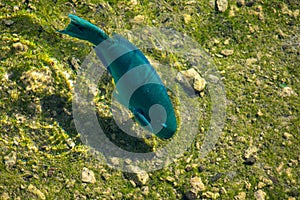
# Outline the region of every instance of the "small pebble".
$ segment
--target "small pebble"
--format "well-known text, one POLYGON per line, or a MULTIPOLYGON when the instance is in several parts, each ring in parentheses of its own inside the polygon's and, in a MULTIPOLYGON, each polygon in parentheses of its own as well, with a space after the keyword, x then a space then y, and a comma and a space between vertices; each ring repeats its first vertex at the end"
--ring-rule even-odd
MULTIPOLYGON (((204 90, 205 86, 206 86, 206 82, 194 68, 192 68, 187 70, 179 72, 176 77, 176 80, 182 84, 185 85, 187 84, 186 81, 191 85, 193 86, 194 90, 195 90, 199 92, 203 90, 204 90)), ((189 87, 187 86, 186 86, 187 88, 189 87)))
POLYGON ((255 1, 251 0, 249 1, 247 1, 245 5, 248 7, 252 7, 254 5, 255 1))
POLYGON ((237 5, 240 6, 245 6, 246 5, 245 0, 237 0, 237 5))
POLYGON ((212 200, 217 199, 218 199, 220 195, 217 191, 216 193, 209 191, 206 192, 202 194, 203 196, 204 197, 208 199, 214 199, 212 200))
POLYGON ((28 191, 38 196, 40 200, 41 199, 43 200, 46 199, 45 195, 43 194, 45 193, 43 193, 33 185, 31 184, 30 184, 27 189, 28 189, 28 191))
POLYGON ((72 67, 76 70, 78 70, 80 67, 80 60, 75 58, 76 57, 71 57, 71 59, 69 59, 69 61, 72 67))
POLYGON ((248 165, 252 165, 256 162, 256 158, 253 156, 252 156, 248 158, 244 161, 244 164, 248 165))
POLYGON ((192 19, 191 15, 187 14, 183 14, 184 21, 187 25, 191 20, 192 19))
POLYGON ((216 4, 218 9, 218 11, 223 12, 225 12, 227 10, 228 6, 228 1, 226 0, 216 0, 216 4))
POLYGON ((16 153, 17 152, 11 152, 10 154, 4 157, 4 162, 6 167, 9 168, 13 167, 16 163, 16 158, 17 160, 16 153))
POLYGON ((28 50, 28 47, 20 42, 17 42, 12 45, 13 49, 17 51, 18 52, 24 52, 28 50))
POLYGON ((244 154, 244 158, 247 158, 245 159, 249 158, 258 151, 258 148, 254 146, 249 147, 247 150, 246 150, 244 154))
POLYGON ((254 195, 255 199, 258 200, 265 200, 266 194, 264 191, 260 190, 259 190, 255 192, 254 195))
POLYGON ((75 144, 71 138, 68 138, 66 141, 66 142, 70 149, 71 147, 71 150, 74 146, 75 148, 75 144))
POLYGON ((111 157, 110 159, 110 163, 114 166, 119 166, 120 164, 120 159, 116 157, 111 157))
POLYGON ((235 196, 234 199, 237 200, 245 200, 246 198, 246 193, 244 192, 239 192, 241 193, 237 193, 239 194, 235 196))
POLYGON ((197 200, 198 198, 197 199, 197 194, 196 193, 192 191, 189 191, 184 194, 184 199, 191 200, 197 200))
POLYGON ((297 92, 296 94, 291 87, 284 87, 282 90, 282 91, 279 95, 283 97, 286 97, 297 96, 297 92))
POLYGON ((1 200, 9 200, 10 198, 8 194, 9 193, 3 192, 1 196, 0 197, 1 200))
POLYGON ((133 172, 131 173, 126 173, 126 175, 130 180, 134 181, 135 184, 139 186, 146 185, 146 184, 149 180, 149 176, 147 172, 138 168, 137 166, 129 166, 129 170, 133 172))
POLYGON ((10 26, 15 23, 13 22, 15 21, 13 21, 9 19, 4 19, 3 21, 6 26, 10 26))
POLYGON ((93 171, 88 169, 89 168, 84 167, 82 170, 82 175, 81 173, 82 178, 82 182, 89 183, 95 183, 96 181, 96 179, 93 171))
POLYGON ((247 59, 246 60, 246 65, 248 66, 252 65, 258 61, 256 58, 249 58, 247 59))
POLYGON ((149 187, 147 186, 143 186, 141 189, 141 190, 144 195, 148 195, 149 193, 149 187))
MULTIPOLYGON (((230 43, 230 39, 226 39, 223 43, 225 44, 223 45, 229 45, 230 43)), ((233 50, 232 49, 232 51, 233 51, 233 50)))
POLYGON ((221 54, 228 57, 228 56, 233 55, 234 51, 235 50, 225 49, 221 51, 221 54))
POLYGON ((145 18, 145 16, 143 15, 138 15, 134 17, 131 21, 133 23, 140 24, 144 22, 145 18))
POLYGON ((197 193, 200 191, 204 191, 206 188, 202 181, 200 177, 194 177, 190 179, 190 183, 193 191, 195 191, 197 193))
POLYGON ((261 189, 262 188, 266 186, 266 184, 262 182, 259 182, 257 186, 257 188, 261 189))
POLYGON ((262 111, 260 110, 258 110, 257 115, 258 117, 262 117, 263 115, 262 111))
POLYGON ((13 11, 16 12, 19 10, 19 6, 15 5, 13 8, 13 11))

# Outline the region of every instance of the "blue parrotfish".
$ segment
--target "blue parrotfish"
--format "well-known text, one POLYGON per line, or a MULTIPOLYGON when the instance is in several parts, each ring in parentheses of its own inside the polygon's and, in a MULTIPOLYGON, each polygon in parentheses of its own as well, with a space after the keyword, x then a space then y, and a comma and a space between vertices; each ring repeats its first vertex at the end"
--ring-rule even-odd
POLYGON ((63 30, 59 30, 58 32, 69 35, 76 38, 88 41, 95 45, 95 50, 99 59, 107 69, 111 75, 116 85, 117 97, 118 101, 130 110, 139 124, 156 135, 160 138, 167 139, 172 137, 176 131, 177 127, 177 124, 174 110, 166 89, 159 76, 144 54, 134 45, 126 39, 115 33, 111 38, 101 29, 95 25, 73 14, 68 14, 71 21, 67 27, 63 30))

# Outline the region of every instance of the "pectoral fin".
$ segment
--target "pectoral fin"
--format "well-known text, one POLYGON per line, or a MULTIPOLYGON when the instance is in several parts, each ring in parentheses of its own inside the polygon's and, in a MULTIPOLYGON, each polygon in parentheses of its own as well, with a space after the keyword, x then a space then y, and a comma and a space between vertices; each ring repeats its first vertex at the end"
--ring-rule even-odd
POLYGON ((148 130, 153 132, 153 130, 151 124, 144 115, 142 111, 143 110, 138 109, 134 109, 133 112, 135 118, 141 126, 146 127, 144 128, 148 128, 148 130))

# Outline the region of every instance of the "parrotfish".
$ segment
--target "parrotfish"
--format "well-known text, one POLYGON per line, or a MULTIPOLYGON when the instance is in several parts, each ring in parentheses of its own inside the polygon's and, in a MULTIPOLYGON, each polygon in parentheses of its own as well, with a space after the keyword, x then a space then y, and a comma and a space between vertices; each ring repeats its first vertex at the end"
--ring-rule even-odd
POLYGON ((116 85, 117 96, 117 100, 131 111, 139 124, 156 135, 160 138, 167 139, 172 137, 176 131, 177 127, 177 124, 174 110, 166 89, 159 76, 144 54, 134 45, 126 39, 115 33, 111 38, 101 29, 95 25, 73 14, 68 15, 71 20, 70 24, 63 30, 59 30, 60 33, 66 34, 76 38, 88 41, 95 45, 96 45, 95 50, 99 59, 107 69, 111 75, 116 85))

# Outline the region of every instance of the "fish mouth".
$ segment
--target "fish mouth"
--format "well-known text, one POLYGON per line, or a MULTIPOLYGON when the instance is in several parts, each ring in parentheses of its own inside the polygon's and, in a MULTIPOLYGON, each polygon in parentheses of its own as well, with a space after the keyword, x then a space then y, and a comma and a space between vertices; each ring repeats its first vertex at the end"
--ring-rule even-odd
POLYGON ((175 134, 177 127, 169 127, 165 124, 160 124, 162 125, 162 129, 157 133, 155 134, 160 138, 165 139, 169 139, 175 134))

